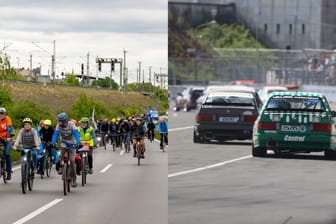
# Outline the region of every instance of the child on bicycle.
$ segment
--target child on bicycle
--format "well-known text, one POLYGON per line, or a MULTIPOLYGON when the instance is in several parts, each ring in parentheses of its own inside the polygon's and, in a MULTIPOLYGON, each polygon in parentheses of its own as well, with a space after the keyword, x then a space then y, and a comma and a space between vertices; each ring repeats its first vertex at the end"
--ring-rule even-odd
POLYGON ((32 127, 32 121, 31 119, 27 117, 22 122, 24 127, 20 130, 15 142, 13 149, 15 150, 20 146, 24 149, 32 149, 31 154, 32 152, 32 156, 34 168, 34 172, 36 173, 37 161, 37 152, 39 149, 40 142, 38 138, 36 130, 32 127))

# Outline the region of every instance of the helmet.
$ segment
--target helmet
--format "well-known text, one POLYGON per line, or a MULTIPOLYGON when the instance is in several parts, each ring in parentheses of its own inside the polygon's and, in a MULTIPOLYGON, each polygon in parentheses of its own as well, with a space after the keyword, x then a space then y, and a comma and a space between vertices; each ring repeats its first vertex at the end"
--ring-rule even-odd
POLYGON ((28 123, 32 124, 33 123, 31 119, 27 117, 28 118, 24 118, 22 122, 23 124, 28 123))
POLYGON ((119 116, 117 119, 118 123, 121 119, 119 116))
POLYGON ((51 126, 52 124, 51 120, 48 119, 44 121, 44 125, 46 125, 51 126))
POLYGON ((80 122, 87 123, 89 122, 89 118, 85 117, 82 117, 80 121, 80 122))
POLYGON ((67 121, 68 119, 68 115, 65 113, 63 112, 57 115, 57 120, 60 121, 67 121))
POLYGON ((113 123, 117 121, 116 120, 114 117, 112 120, 113 123))
POLYGON ((6 109, 2 107, 0 109, 0 114, 5 114, 6 113, 6 109))

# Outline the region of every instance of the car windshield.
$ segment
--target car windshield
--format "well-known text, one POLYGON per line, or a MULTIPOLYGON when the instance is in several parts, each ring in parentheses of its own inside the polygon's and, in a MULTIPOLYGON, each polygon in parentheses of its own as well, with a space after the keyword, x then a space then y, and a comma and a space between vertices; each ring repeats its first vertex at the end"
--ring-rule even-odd
POLYGON ((234 106, 254 106, 255 104, 254 98, 253 98, 252 94, 244 93, 222 93, 218 94, 209 94, 204 104, 207 105, 215 105, 234 106))
POLYGON ((273 96, 268 102, 267 107, 266 105, 266 110, 292 110, 321 112, 325 111, 325 109, 322 101, 321 98, 317 97, 287 96, 273 96))

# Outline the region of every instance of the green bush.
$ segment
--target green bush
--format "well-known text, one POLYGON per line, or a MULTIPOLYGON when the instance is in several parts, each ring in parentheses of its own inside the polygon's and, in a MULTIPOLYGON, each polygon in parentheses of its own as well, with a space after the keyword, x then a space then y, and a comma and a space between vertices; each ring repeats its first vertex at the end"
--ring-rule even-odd
POLYGON ((25 117, 29 117, 33 120, 33 124, 38 124, 40 120, 45 119, 52 117, 52 116, 49 110, 49 107, 45 105, 37 105, 34 103, 30 101, 23 101, 25 102, 20 102, 12 105, 12 106, 8 108, 8 115, 11 117, 13 125, 15 128, 22 127, 22 121, 25 117))

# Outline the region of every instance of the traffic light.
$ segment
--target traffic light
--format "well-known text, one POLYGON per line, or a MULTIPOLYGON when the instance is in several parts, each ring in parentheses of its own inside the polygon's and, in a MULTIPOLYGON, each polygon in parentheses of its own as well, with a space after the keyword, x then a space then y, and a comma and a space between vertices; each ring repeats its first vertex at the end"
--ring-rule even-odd
POLYGON ((98 71, 101 72, 101 61, 99 59, 98 64, 98 71))
POLYGON ((114 71, 115 70, 114 66, 114 62, 112 60, 111 65, 111 71, 114 71))
POLYGON ((159 82, 159 77, 160 76, 156 75, 156 82, 159 82))
POLYGON ((84 64, 81 64, 81 73, 83 76, 84 72, 84 64))

